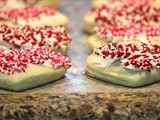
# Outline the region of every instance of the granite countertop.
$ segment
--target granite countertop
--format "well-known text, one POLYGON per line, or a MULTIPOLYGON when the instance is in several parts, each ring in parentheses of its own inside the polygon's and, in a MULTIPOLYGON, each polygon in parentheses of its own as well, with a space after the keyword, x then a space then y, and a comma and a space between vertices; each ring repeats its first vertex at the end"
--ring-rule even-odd
POLYGON ((85 39, 89 36, 83 32, 83 17, 90 8, 90 0, 62 0, 61 11, 69 17, 69 30, 70 34, 73 39, 68 55, 71 60, 72 60, 73 64, 72 68, 67 72, 64 78, 55 82, 33 89, 22 92, 13 92, 4 90, 0 90, 0 120, 58 120, 121 120, 160 120, 160 83, 155 84, 138 88, 129 88, 121 86, 111 84, 88 77, 85 74, 85 62, 87 57, 90 53, 89 48, 85 39))
POLYGON ((5 120, 15 119, 16 120, 58 120, 96 120, 160 120, 160 94, 158 93, 102 93, 73 93, 71 94, 17 94, 0 94, 0 117, 5 120))

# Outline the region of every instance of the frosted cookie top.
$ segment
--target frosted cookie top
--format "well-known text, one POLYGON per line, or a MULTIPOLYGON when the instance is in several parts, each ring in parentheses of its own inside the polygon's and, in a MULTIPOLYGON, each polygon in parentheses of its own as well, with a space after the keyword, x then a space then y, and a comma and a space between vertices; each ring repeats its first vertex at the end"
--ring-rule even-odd
POLYGON ((99 27, 95 27, 93 31, 94 31, 94 32, 98 37, 107 40, 105 41, 118 42, 122 42, 128 40, 137 40, 144 43, 150 43, 151 41, 160 39, 160 26, 156 25, 122 25, 118 26, 113 26, 99 27))
POLYGON ((31 7, 21 8, 5 9, 0 9, 0 19, 7 20, 9 20, 15 23, 20 23, 21 25, 24 21, 24 23, 31 22, 36 21, 34 20, 39 20, 45 17, 54 16, 56 15, 57 11, 53 8, 42 6, 40 7, 31 7))
POLYGON ((130 69, 136 71, 146 70, 150 72, 154 68, 160 68, 160 46, 153 46, 146 44, 131 44, 125 45, 114 43, 110 43, 112 44, 108 44, 102 47, 100 47, 94 50, 93 54, 97 56, 93 61, 95 62, 93 63, 99 63, 101 68, 102 67, 105 68, 106 66, 110 66, 114 61, 119 60, 120 60, 122 64, 123 64, 125 68, 130 69))
POLYGON ((71 61, 69 59, 58 53, 56 53, 44 47, 33 47, 31 48, 21 49, 17 50, 1 51, 0 52, 0 72, 3 74, 9 74, 7 75, 14 74, 16 72, 25 72, 28 66, 33 65, 41 65, 45 66, 52 67, 55 69, 61 68, 62 67, 69 68, 71 65, 71 61))
POLYGON ((145 4, 140 3, 134 4, 136 3, 126 3, 128 4, 114 5, 110 4, 100 6, 102 7, 92 9, 89 13, 94 14, 95 16, 95 18, 94 18, 96 22, 102 25, 120 25, 137 24, 150 24, 154 23, 159 24, 160 20, 160 8, 156 8, 144 3, 145 4))
POLYGON ((70 37, 64 28, 61 26, 54 27, 50 26, 38 27, 34 28, 26 25, 26 26, 21 27, 17 28, 13 28, 6 25, 1 25, 0 28, 0 40, 1 40, 13 45, 16 48, 28 47, 33 46, 45 46, 51 49, 56 50, 54 49, 59 49, 66 50, 68 46, 71 41, 71 39, 70 37))

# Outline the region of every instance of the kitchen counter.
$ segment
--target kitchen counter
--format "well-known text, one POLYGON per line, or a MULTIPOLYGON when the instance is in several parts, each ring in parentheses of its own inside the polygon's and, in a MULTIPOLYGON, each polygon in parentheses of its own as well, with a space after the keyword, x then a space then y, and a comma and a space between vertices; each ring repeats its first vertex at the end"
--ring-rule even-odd
POLYGON ((129 88, 121 86, 111 84, 89 77, 85 76, 85 62, 87 57, 90 53, 90 51, 86 41, 88 35, 83 32, 83 17, 90 8, 90 0, 62 0, 61 11, 67 15, 70 19, 69 24, 69 30, 70 34, 73 39, 68 55, 71 60, 72 60, 73 64, 72 68, 68 70, 64 78, 55 82, 33 89, 22 92, 13 92, 4 90, 0 90, 0 118, 3 120, 42 120, 66 120, 70 119, 79 120, 160 120, 160 83, 155 84, 138 88, 129 88))
POLYGON ((94 120, 160 120, 160 93, 124 93, 120 93, 82 93, 60 94, 41 94, 43 93, 37 94, 0 94, 0 118, 3 118, 5 120, 15 119, 16 120, 57 120, 94 120))

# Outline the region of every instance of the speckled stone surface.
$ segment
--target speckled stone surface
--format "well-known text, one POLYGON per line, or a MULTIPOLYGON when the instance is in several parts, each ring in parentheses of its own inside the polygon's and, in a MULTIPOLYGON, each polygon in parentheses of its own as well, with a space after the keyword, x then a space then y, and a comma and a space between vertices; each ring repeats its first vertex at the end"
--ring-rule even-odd
POLYGON ((85 75, 85 63, 86 59, 90 52, 87 43, 85 39, 88 35, 83 32, 83 17, 90 8, 90 0, 62 0, 61 11, 67 15, 70 19, 69 24, 69 32, 73 39, 68 55, 72 61, 73 65, 71 69, 67 72, 64 78, 55 82, 33 89, 22 92, 17 93, 9 91, 4 90, 0 90, 0 120, 160 120, 160 83, 155 84, 134 89, 107 83, 92 78, 85 75))
POLYGON ((75 93, 71 94, 17 94, 0 94, 0 118, 4 120, 14 119, 17 120, 73 120, 160 120, 160 94, 158 93, 103 93, 75 93))

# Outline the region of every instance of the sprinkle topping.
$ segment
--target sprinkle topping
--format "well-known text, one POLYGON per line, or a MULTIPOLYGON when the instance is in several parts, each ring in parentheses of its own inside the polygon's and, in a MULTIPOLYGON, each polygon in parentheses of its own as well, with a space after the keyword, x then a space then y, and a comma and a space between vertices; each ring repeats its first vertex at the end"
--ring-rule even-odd
POLYGON ((99 48, 95 49, 93 53, 96 55, 100 56, 104 59, 108 58, 116 60, 119 59, 126 68, 134 70, 148 70, 150 73, 153 68, 160 68, 160 46, 155 46, 157 45, 152 46, 147 44, 132 44, 124 45, 115 43, 111 43, 99 48))
POLYGON ((113 26, 99 27, 95 27, 93 31, 94 31, 95 34, 101 38, 106 39, 110 39, 117 42, 117 40, 120 41, 123 39, 124 40, 130 40, 128 39, 134 40, 132 39, 140 40, 142 42, 146 42, 141 40, 141 39, 145 39, 146 41, 151 42, 152 39, 157 37, 157 39, 160 39, 160 26, 152 25, 122 25, 120 26, 113 26))
POLYGON ((49 16, 54 16, 56 14, 56 10, 53 8, 48 7, 44 6, 40 6, 42 7, 33 7, 21 8, 17 9, 19 8, 7 9, 0 9, 0 18, 6 20, 11 20, 16 23, 19 21, 17 20, 23 20, 27 22, 31 20, 38 19, 38 20, 42 18, 42 15, 49 16))
POLYGON ((126 3, 128 4, 115 5, 109 4, 105 4, 98 8, 95 8, 91 10, 91 13, 95 13, 96 17, 95 16, 95 21, 102 25, 117 25, 136 24, 140 24, 157 23, 157 25, 160 21, 160 8, 157 8, 153 7, 146 3, 142 3, 138 2, 136 4, 131 2, 126 3))
POLYGON ((33 28, 29 26, 25 26, 17 28, 13 28, 6 25, 1 25, 0 28, 0 36, 1 40, 2 40, 8 43, 13 45, 16 48, 21 48, 22 46, 25 47, 29 44, 29 46, 27 47, 34 46, 45 46, 54 50, 57 49, 61 49, 66 50, 66 49, 69 44, 71 40, 70 36, 68 34, 65 29, 61 26, 54 27, 50 26, 39 27, 33 28))
POLYGON ((63 67, 68 68, 71 66, 71 61, 69 59, 58 53, 56 53, 44 47, 34 47, 30 48, 16 50, 2 51, 0 51, 0 72, 3 74, 9 74, 7 75, 14 74, 16 72, 25 72, 27 68, 30 64, 37 65, 42 65, 52 67, 55 69, 63 67))

